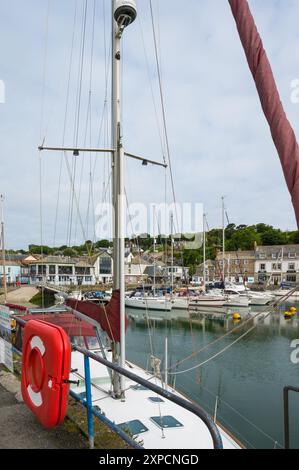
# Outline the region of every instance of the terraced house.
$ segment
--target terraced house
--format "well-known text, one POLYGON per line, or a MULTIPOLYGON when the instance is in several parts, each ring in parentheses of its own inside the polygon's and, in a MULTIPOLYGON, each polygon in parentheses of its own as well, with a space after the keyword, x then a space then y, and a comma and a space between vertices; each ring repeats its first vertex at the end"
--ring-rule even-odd
MULTIPOLYGON (((240 283, 246 282, 247 283, 253 283, 255 278, 255 250, 244 251, 238 250, 239 251, 225 252, 224 266, 225 280, 240 283)), ((222 275, 223 269, 223 256, 221 252, 219 252, 216 259, 216 267, 215 265, 216 278, 220 279, 222 275)))
POLYGON ((276 246, 257 246, 255 252, 255 277, 257 282, 262 283, 266 283, 274 285, 280 285, 281 283, 294 284, 294 285, 299 283, 299 245, 280 245, 276 246))

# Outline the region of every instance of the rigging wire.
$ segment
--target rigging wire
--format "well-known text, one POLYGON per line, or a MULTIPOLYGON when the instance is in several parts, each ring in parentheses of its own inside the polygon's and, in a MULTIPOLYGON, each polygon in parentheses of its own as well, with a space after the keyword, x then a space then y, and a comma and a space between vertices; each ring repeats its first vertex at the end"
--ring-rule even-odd
MULTIPOLYGON (((96 0, 93 0, 92 19, 91 49, 90 56, 89 86, 88 97, 87 111, 86 116, 86 121, 84 139, 84 147, 86 146, 88 131, 89 133, 89 139, 90 147, 92 147, 92 96, 93 92, 92 88, 93 72, 94 48, 95 25, 96 7, 96 0)), ((89 220, 90 204, 92 185, 91 168, 92 155, 90 152, 89 159, 90 163, 89 176, 89 183, 88 204, 86 216, 86 233, 88 238, 89 225, 88 224, 89 220)), ((81 200, 82 184, 83 176, 85 161, 85 153, 83 153, 82 159, 80 179, 79 192, 79 205, 81 200)), ((76 218, 75 237, 75 241, 76 243, 77 230, 78 218, 76 218)))
MULTIPOLYGON (((230 409, 246 422, 246 423, 250 425, 263 435, 274 443, 278 444, 282 449, 284 447, 275 439, 254 423, 241 413, 235 408, 227 402, 221 398, 221 404, 223 404, 230 409)), ((206 387, 201 384, 201 388, 204 390, 214 398, 218 397, 217 396, 217 395, 206 387)))
MULTIPOLYGON (((73 61, 74 45, 77 18, 78 0, 76 0, 74 13, 73 26, 72 36, 71 43, 71 48, 69 64, 67 85, 66 98, 65 108, 63 129, 62 142, 62 147, 64 147, 66 133, 68 112, 69 104, 70 93, 71 75, 73 61)), ((61 152, 59 177, 58 184, 57 200, 56 205, 54 228, 54 234, 53 245, 55 248, 56 244, 57 226, 60 200, 61 190, 62 175, 63 161, 64 154, 65 153, 61 152)))
MULTIPOLYGON (((217 343, 234 332, 238 330, 248 323, 263 315, 262 319, 266 319, 271 314, 273 307, 278 307, 283 303, 299 289, 299 286, 296 286, 295 288, 273 305, 260 312, 246 320, 241 324, 237 326, 230 330, 226 333, 215 340, 209 343, 196 352, 176 363, 176 368, 180 365, 204 351, 211 346, 217 343)), ((179 375, 196 369, 206 364, 219 356, 225 352, 254 330, 258 325, 254 325, 238 338, 236 340, 225 347, 220 351, 206 360, 201 363, 194 366, 183 371, 175 372, 169 372, 170 375, 179 375)))
MULTIPOLYGON (((75 132, 74 137, 75 147, 78 147, 78 143, 80 126, 81 107, 82 93, 82 88, 84 65, 85 48, 86 38, 86 26, 87 22, 88 0, 86 0, 83 7, 82 26, 82 33, 80 51, 80 56, 78 78, 78 85, 77 92, 78 90, 75 124, 75 132)), ((74 199, 74 193, 72 189, 71 192, 70 215, 69 225, 68 245, 71 246, 72 232, 73 221, 74 199)), ((76 185, 77 158, 74 155, 73 164, 73 177, 74 183, 70 186, 75 187, 76 185)))
POLYGON ((161 129, 158 115, 158 111, 155 97, 154 92, 150 71, 149 61, 144 37, 143 30, 142 22, 140 16, 138 16, 138 21, 144 52, 145 61, 146 65, 147 73, 150 86, 151 93, 154 110, 156 121, 159 138, 161 147, 163 160, 165 165, 166 165, 165 149, 164 146, 162 133, 164 132, 161 129))
MULTIPOLYGON (((171 183, 173 200, 176 208, 176 196, 175 189, 173 172, 172 168, 172 164, 170 148, 170 144, 168 134, 167 124, 166 117, 166 113, 164 97, 162 83, 162 77, 158 49, 156 30, 154 16, 152 0, 149 0, 150 5, 150 9, 152 29, 153 34, 156 64, 158 79, 160 96, 162 113, 164 133, 165 140, 169 167, 171 183)), ((177 207, 176 209, 176 217, 177 221, 178 233, 181 233, 182 231, 179 225, 179 221, 177 211, 177 207)))

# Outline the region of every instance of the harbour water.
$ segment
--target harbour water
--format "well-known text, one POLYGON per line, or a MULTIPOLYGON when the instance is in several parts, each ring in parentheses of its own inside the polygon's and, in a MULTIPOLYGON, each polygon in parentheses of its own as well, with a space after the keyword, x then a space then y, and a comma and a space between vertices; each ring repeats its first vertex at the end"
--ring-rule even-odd
MULTIPOLYGON (((216 407, 218 421, 236 436, 247 448, 270 449, 284 447, 283 400, 283 388, 287 385, 299 386, 299 365, 292 362, 291 355, 294 350, 291 346, 291 342, 299 338, 299 314, 294 315, 291 320, 285 320, 283 313, 291 306, 287 305, 263 319, 252 319, 245 323, 257 310, 240 312, 242 316, 241 327, 204 351, 176 367, 177 362, 220 337, 236 326, 230 314, 217 317, 216 313, 213 320, 201 313, 190 316, 187 311, 157 312, 149 312, 149 319, 144 311, 128 310, 130 322, 127 334, 127 353, 128 359, 145 367, 149 367, 151 351, 162 360, 161 370, 164 371, 165 337, 168 337, 169 364, 173 373, 192 368, 222 350, 255 324, 256 328, 224 353, 201 367, 175 376, 169 374, 169 383, 175 381, 176 388, 208 411, 213 417, 216 407)), ((291 447, 299 449, 299 422, 295 417, 299 415, 299 395, 293 394, 290 399, 291 433, 291 447)))

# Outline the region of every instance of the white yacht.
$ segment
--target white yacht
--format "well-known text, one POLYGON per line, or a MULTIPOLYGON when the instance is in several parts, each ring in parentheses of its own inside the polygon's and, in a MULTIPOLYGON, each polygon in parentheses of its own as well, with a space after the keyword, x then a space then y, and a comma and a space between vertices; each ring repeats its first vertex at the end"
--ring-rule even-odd
MULTIPOLYGON (((122 203, 125 199, 125 180, 124 163, 125 157, 141 160, 145 165, 151 164, 166 168, 166 164, 151 161, 125 152, 122 128, 122 107, 121 92, 122 82, 121 78, 123 66, 122 39, 131 23, 135 21, 137 14, 136 0, 112 0, 112 113, 112 138, 111 149, 97 149, 101 153, 111 153, 112 167, 112 199, 114 210, 113 236, 115 244, 113 252, 114 272, 112 300, 105 308, 88 301, 67 300, 67 306, 72 309, 73 314, 89 323, 95 328, 98 343, 94 358, 90 360, 91 372, 92 402, 111 428, 118 427, 125 430, 147 449, 211 449, 217 447, 228 449, 241 449, 239 442, 226 431, 205 412, 201 411, 202 419, 196 416, 179 404, 182 395, 168 385, 168 377, 173 372, 169 366, 167 358, 167 343, 165 339, 165 357, 163 366, 165 370, 161 371, 161 359, 154 357, 151 349, 151 368, 149 372, 129 362, 126 357, 126 331, 127 321, 125 307, 166 311, 171 310, 172 304, 168 298, 142 294, 125 298, 125 208, 122 203), (144 379, 149 386, 153 382, 160 387, 155 393, 131 380, 127 380, 124 371, 128 371, 144 379), (174 393, 178 399, 177 404, 168 399, 160 398, 159 391, 162 397, 165 390, 174 393), (213 429, 218 442, 213 441, 211 435, 213 429), (107 360, 107 367, 100 362, 107 360), (110 366, 115 370, 112 374, 110 366)), ((71 379, 79 381, 79 385, 72 385, 72 391, 85 400, 86 394, 84 355, 75 350, 72 354, 72 368, 71 379)), ((203 305, 221 305, 224 299, 211 295, 206 295, 199 298, 203 305)), ((86 350, 88 337, 84 337, 85 348, 81 352, 91 354, 86 350)), ((40 150, 53 150, 53 147, 40 147, 40 150)), ((78 156, 79 150, 75 148, 70 150, 78 156)))
POLYGON ((135 296, 125 298, 125 303, 126 307, 147 310, 170 311, 173 306, 171 301, 164 297, 160 297, 137 295, 133 295, 135 296))
POLYGON ((210 293, 210 292, 205 294, 194 298, 189 302, 189 306, 193 308, 196 307, 220 307, 224 306, 226 301, 226 297, 221 294, 215 293, 217 292, 210 293))
POLYGON ((223 306, 242 307, 248 307, 250 302, 248 297, 247 294, 240 294, 240 292, 239 291, 232 288, 227 288, 224 290, 224 294, 226 298, 226 300, 223 306))
POLYGON ((248 292, 249 301, 249 305, 252 306, 262 306, 267 305, 272 301, 274 297, 271 295, 266 293, 260 292, 248 292))
POLYGON ((187 297, 179 297, 175 296, 169 299, 173 309, 182 310, 188 310, 190 299, 187 297))

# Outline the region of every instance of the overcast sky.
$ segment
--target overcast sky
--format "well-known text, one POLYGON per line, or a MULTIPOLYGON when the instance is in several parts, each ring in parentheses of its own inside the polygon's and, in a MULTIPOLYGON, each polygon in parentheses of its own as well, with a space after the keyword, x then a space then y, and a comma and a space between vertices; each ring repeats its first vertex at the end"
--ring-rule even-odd
MULTIPOLYGON (((267 223, 283 229, 296 229, 295 217, 279 161, 247 64, 228 2, 224 0, 153 0, 161 61, 165 104, 176 196, 179 202, 204 202, 210 226, 215 228, 221 224, 221 195, 227 195, 226 204, 231 221, 237 224, 267 223)), ((74 145, 78 102, 76 98, 80 73, 80 41, 85 0, 51 0, 47 22, 48 0, 0 0, 0 78, 6 84, 6 104, 0 104, 0 119, 1 191, 5 196, 6 239, 8 248, 24 248, 30 243, 40 243, 39 155, 36 148, 44 137, 48 145, 59 146, 62 141, 74 20, 75 24, 70 89, 65 141, 66 145, 74 145)), ((125 32, 123 58, 124 132, 126 150, 162 161, 162 154, 159 136, 161 128, 161 111, 148 0, 138 0, 139 19, 125 32), (152 96, 152 88, 159 122, 158 126, 152 96)), ((99 131, 105 96, 105 63, 109 62, 110 0, 97 0, 93 36, 93 16, 94 0, 88 0, 78 139, 79 145, 110 146, 108 134, 109 113, 104 113, 101 135, 99 131), (87 113, 92 61, 91 112, 87 113), (92 36, 94 45, 92 56, 92 36)), ((270 59, 287 114, 298 135, 299 129, 299 104, 295 105, 290 100, 292 80, 299 78, 299 41, 298 34, 299 0, 250 0, 250 5, 270 59)), ((97 201, 102 201, 103 185, 109 178, 109 158, 86 156, 77 159, 76 192, 86 236, 92 238, 93 216, 88 217, 97 201), (89 201, 90 162, 94 181, 94 204, 89 201)), ((159 168, 143 167, 134 161, 126 165, 126 186, 129 202, 159 203, 165 200, 165 173, 159 168)), ((61 154, 45 152, 42 156, 43 237, 46 244, 53 244, 61 154)), ((56 239, 57 246, 68 241, 70 183, 66 167, 63 162, 56 239)), ((84 236, 74 209, 71 242, 81 242, 84 236)), ((167 199, 172 200, 168 175, 167 199)))

